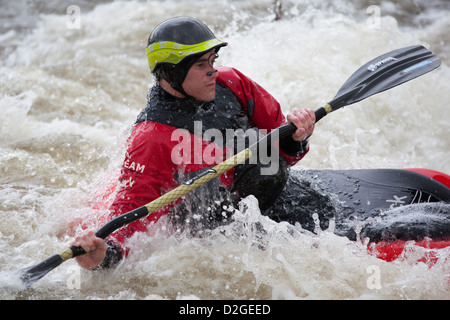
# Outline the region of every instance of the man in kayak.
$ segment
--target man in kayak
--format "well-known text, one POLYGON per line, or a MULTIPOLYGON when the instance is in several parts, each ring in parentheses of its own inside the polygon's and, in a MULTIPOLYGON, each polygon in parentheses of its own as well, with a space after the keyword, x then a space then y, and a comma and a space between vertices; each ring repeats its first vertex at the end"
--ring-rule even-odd
POLYGON ((308 109, 295 109, 285 117, 278 102, 263 88, 234 68, 214 66, 218 51, 228 44, 216 38, 209 28, 201 21, 186 17, 177 17, 165 21, 154 29, 148 40, 147 55, 150 68, 156 79, 156 83, 148 93, 147 104, 138 117, 130 137, 120 179, 120 186, 111 208, 110 219, 149 203, 212 165, 218 164, 239 150, 237 141, 267 132, 289 122, 298 127, 295 133, 280 140, 277 148, 271 148, 266 155, 272 163, 261 161, 241 165, 214 180, 203 189, 196 190, 182 201, 164 208, 117 231, 104 240, 95 236, 94 232, 90 231, 74 240, 71 245, 82 247, 87 253, 75 259, 83 267, 89 269, 112 266, 128 254, 129 250, 126 246, 126 240, 136 232, 142 232, 168 212, 173 223, 184 223, 189 212, 202 216, 200 226, 213 227, 227 220, 230 214, 223 211, 224 205, 233 205, 237 199, 253 193, 263 209, 271 205, 286 182, 286 168, 295 164, 306 154, 309 148, 307 138, 313 133, 315 120, 314 110, 308 109))

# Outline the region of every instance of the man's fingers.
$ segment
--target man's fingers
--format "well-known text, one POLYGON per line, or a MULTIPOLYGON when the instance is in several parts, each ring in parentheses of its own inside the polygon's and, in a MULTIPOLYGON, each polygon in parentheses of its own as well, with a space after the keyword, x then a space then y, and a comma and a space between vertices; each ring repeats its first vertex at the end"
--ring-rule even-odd
POLYGON ((99 244, 96 240, 97 240, 97 236, 96 238, 94 231, 89 231, 88 233, 84 234, 81 236, 76 237, 75 241, 71 244, 73 245, 82 247, 86 252, 89 252, 95 250, 99 244))
POLYGON ((300 141, 305 139, 311 135, 314 129, 315 121, 315 115, 313 110, 309 109, 294 109, 291 113, 287 115, 287 120, 292 123, 298 128, 293 136, 294 140, 300 141))

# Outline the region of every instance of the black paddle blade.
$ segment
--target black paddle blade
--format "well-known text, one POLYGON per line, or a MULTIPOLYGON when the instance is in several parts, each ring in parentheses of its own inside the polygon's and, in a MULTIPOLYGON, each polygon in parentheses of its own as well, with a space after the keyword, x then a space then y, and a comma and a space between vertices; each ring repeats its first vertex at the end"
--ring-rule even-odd
MULTIPOLYGON (((370 61, 355 71, 339 90, 335 97, 326 105, 315 110, 316 122, 331 112, 369 97, 370 96, 384 91, 420 76, 433 70, 439 66, 442 62, 431 51, 420 45, 416 45, 395 50, 382 55, 370 61)), ((279 137, 281 138, 295 132, 296 128, 292 123, 279 128, 279 137)))
MULTIPOLYGON (((36 265, 19 270, 19 276, 25 288, 28 288, 51 271, 67 260, 87 253, 80 247, 71 246, 70 248, 59 254, 56 254, 36 265)), ((141 207, 122 215, 110 221, 97 231, 96 235, 101 238, 105 238, 117 229, 126 225, 149 214, 145 205, 141 207)))
POLYGON ((19 270, 19 276, 23 283, 26 288, 29 288, 33 284, 44 276, 52 270, 57 267, 65 261, 74 257, 84 254, 86 252, 80 247, 76 247, 72 246, 61 253, 51 256, 37 265, 26 268, 19 270))
POLYGON ((58 254, 55 254, 42 262, 34 266, 20 270, 20 278, 25 287, 28 288, 37 281, 43 277, 49 272, 61 264, 63 261, 62 257, 58 254))
POLYGON ((358 69, 344 84, 333 99, 329 104, 334 111, 344 106, 349 105, 364 99, 370 96, 384 91, 406 82, 431 71, 440 66, 441 62, 431 51, 420 45, 416 45, 395 50, 380 56, 370 61, 358 69))

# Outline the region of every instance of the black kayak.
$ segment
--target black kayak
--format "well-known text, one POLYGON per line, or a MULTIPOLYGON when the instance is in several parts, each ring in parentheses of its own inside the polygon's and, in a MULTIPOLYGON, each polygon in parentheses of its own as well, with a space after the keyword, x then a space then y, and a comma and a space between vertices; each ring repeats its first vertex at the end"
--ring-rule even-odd
POLYGON ((294 225, 298 223, 305 229, 314 232, 333 228, 334 234, 367 243, 368 252, 381 259, 391 261, 412 257, 417 262, 423 262, 430 266, 434 265, 440 256, 449 258, 447 253, 441 251, 450 249, 450 176, 440 172, 426 169, 363 169, 359 170, 291 170, 285 187, 272 206, 263 213, 276 221, 286 221, 294 225))
POLYGON ((334 219, 334 233, 355 240, 359 237, 368 238, 372 241, 377 242, 383 240, 421 240, 425 238, 440 239, 450 237, 450 189, 445 183, 450 184, 450 180, 447 175, 435 171, 423 169, 408 170, 394 169, 327 170, 298 170, 292 169, 284 189, 270 208, 264 211, 265 215, 276 221, 286 221, 293 224, 299 223, 305 229, 314 232, 318 226, 323 230, 329 228, 330 220, 334 219), (437 181, 436 177, 443 182, 437 181))

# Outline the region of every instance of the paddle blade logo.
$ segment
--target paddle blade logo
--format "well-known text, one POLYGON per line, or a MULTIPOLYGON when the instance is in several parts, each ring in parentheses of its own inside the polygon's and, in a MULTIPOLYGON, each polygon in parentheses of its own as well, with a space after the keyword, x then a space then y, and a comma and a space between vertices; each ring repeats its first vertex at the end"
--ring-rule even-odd
POLYGON ((376 71, 378 68, 391 61, 395 61, 399 59, 397 59, 389 56, 390 57, 385 58, 381 60, 376 63, 372 64, 367 67, 368 70, 374 72, 372 71, 376 71))

